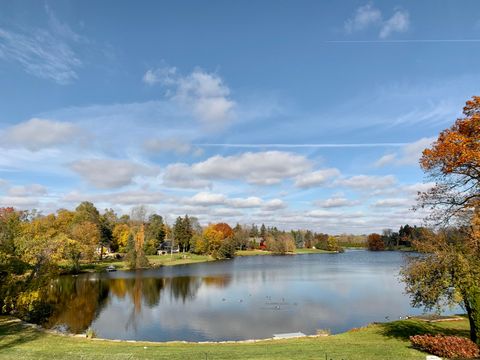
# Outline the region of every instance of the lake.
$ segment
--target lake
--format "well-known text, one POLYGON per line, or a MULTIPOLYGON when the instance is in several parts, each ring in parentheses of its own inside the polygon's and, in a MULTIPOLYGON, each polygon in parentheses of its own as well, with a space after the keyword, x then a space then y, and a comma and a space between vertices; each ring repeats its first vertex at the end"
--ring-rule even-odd
POLYGON ((54 281, 48 295, 54 304, 54 312, 45 326, 80 333, 91 327, 100 338, 163 341, 177 340, 202 341, 240 340, 267 338, 280 333, 301 332, 314 335, 318 329, 329 329, 333 334, 376 321, 394 320, 407 315, 419 314, 422 310, 412 308, 397 275, 406 257, 402 252, 372 252, 360 250, 352 250, 338 254, 309 254, 290 256, 262 256, 238 257, 233 260, 169 267, 149 270, 63 276, 54 281))

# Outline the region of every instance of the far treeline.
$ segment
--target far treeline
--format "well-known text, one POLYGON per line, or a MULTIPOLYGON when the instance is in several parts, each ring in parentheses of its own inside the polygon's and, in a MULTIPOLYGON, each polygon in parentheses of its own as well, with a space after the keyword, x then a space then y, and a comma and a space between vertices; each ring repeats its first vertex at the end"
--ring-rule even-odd
POLYGON ((274 227, 236 224, 233 228, 225 223, 210 224, 203 228, 196 218, 187 215, 178 218, 170 227, 161 215, 149 212, 145 206, 135 206, 129 215, 118 216, 113 209, 105 209, 102 214, 92 202, 82 202, 73 210, 60 209, 56 213, 44 215, 35 210, 29 211, 22 211, 11 208, 0 208, 0 269, 5 269, 10 263, 24 264, 34 269, 33 278, 44 269, 60 265, 74 273, 80 271, 80 264, 101 260, 107 257, 123 258, 128 263, 130 268, 142 268, 148 266, 147 255, 166 254, 174 252, 208 255, 215 259, 232 258, 237 250, 265 250, 277 254, 293 252, 298 248, 313 248, 330 251, 342 251, 342 246, 365 246, 366 237, 349 235, 332 236, 307 230, 282 231, 274 227))
MULTIPOLYGON (((434 232, 432 229, 425 227, 409 226, 408 224, 404 226, 401 226, 398 232, 395 232, 390 229, 383 230, 382 234, 374 233, 367 236, 366 243, 366 247, 372 251, 395 250, 416 250, 416 243, 433 236, 434 232)), ((457 229, 452 228, 451 232, 457 231, 457 229)))

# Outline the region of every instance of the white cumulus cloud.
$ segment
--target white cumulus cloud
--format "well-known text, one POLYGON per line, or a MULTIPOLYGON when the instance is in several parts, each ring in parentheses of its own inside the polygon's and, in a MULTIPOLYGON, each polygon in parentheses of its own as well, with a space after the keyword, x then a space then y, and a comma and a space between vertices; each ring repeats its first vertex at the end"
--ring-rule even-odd
POLYGON ((38 151, 47 148, 52 148, 56 146, 84 140, 85 136, 84 132, 74 124, 66 122, 62 122, 46 119, 33 118, 29 120, 10 127, 5 130, 1 133, 0 138, 3 143, 3 147, 20 147, 25 148, 31 151, 38 151))
POLYGON ((391 175, 381 176, 357 175, 349 178, 341 179, 336 181, 336 185, 342 186, 354 189, 363 190, 378 190, 392 187, 397 183, 395 176, 391 175))
POLYGON ((381 39, 385 39, 396 33, 407 32, 410 26, 410 17, 409 12, 403 9, 396 9, 391 17, 385 20, 381 11, 370 2, 357 8, 353 16, 346 21, 344 25, 345 32, 348 34, 372 28, 379 30, 379 36, 381 39))
POLYGON ((270 210, 270 211, 282 209, 287 207, 287 206, 283 200, 279 199, 273 199, 268 201, 263 205, 263 209, 266 210, 270 210))
POLYGON ((200 187, 209 185, 208 180, 218 179, 231 180, 243 180, 250 184, 263 185, 271 185, 280 183, 282 180, 294 177, 310 169, 311 166, 310 161, 303 156, 287 152, 275 151, 268 151, 264 152, 248 152, 230 156, 215 155, 202 162, 195 163, 191 165, 183 164, 173 164, 167 167, 163 179, 165 185, 175 185, 178 187, 190 187, 187 185, 194 185, 191 187, 200 187))
POLYGON ((330 179, 340 176, 340 171, 335 168, 329 168, 327 169, 323 169, 312 172, 305 174, 299 175, 295 180, 295 186, 302 188, 309 188, 322 185, 326 183, 330 179))
POLYGON ((97 188, 105 189, 122 187, 131 184, 136 176, 143 175, 154 175, 156 170, 137 163, 126 160, 106 159, 86 159, 76 161, 70 164, 70 168, 84 179, 90 184, 97 188))
POLYGON ((174 138, 166 138, 164 139, 150 139, 145 141, 144 146, 149 152, 173 152, 180 155, 184 155, 189 153, 192 149, 192 146, 187 142, 174 138))
POLYGON ((372 3, 367 4, 359 7, 355 12, 352 18, 348 19, 345 23, 345 29, 347 33, 362 30, 372 25, 378 24, 382 22, 382 14, 380 10, 374 7, 372 3))
POLYGON ((218 126, 222 126, 234 117, 235 102, 230 97, 230 90, 221 77, 215 73, 209 73, 200 69, 196 69, 188 75, 183 76, 179 74, 176 68, 166 66, 156 69, 150 69, 144 74, 143 81, 147 84, 152 85, 159 83, 167 89, 167 97, 188 110, 196 117, 205 124, 211 127, 218 126))
POLYGON ((151 191, 143 189, 131 190, 118 192, 98 194, 85 194, 77 191, 73 191, 65 195, 62 200, 71 203, 78 203, 87 200, 97 203, 102 203, 109 204, 106 206, 131 205, 133 206, 138 205, 154 205, 163 201, 167 198, 165 194, 157 191, 151 191))
POLYGON ((233 207, 238 208, 252 208, 259 207, 262 205, 263 201, 261 198, 252 196, 253 197, 241 198, 233 198, 229 200, 229 204, 233 207))
POLYGON ((221 179, 244 180, 248 183, 262 185, 270 185, 279 183, 284 179, 296 176, 310 168, 310 161, 303 156, 287 152, 275 151, 268 151, 264 152, 248 152, 237 155, 229 156, 222 156, 218 155, 210 158, 202 162, 194 164, 191 168, 193 173, 201 177, 212 179, 221 179))
POLYGON ((398 207, 406 207, 410 206, 414 204, 414 200, 413 202, 412 199, 404 198, 387 198, 385 199, 381 199, 377 201, 372 205, 375 207, 383 207, 387 208, 398 207))
POLYGON ((188 164, 178 163, 176 164, 171 164, 167 166, 163 175, 163 185, 167 187, 176 188, 194 188, 192 189, 208 188, 212 186, 212 183, 208 180, 199 178, 193 173, 191 168, 188 164))
POLYGON ((380 31, 379 37, 382 39, 388 38, 392 34, 398 32, 405 32, 409 29, 410 23, 410 18, 408 12, 400 9, 395 11, 391 18, 390 18, 384 22, 380 31))
POLYGON ((8 189, 7 193, 9 196, 16 197, 23 197, 34 196, 43 195, 47 194, 47 188, 42 185, 38 184, 30 184, 32 185, 13 186, 8 189))
POLYGON ((354 200, 350 200, 342 196, 333 196, 333 197, 323 200, 319 200, 314 203, 316 205, 325 208, 334 208, 343 207, 354 206, 359 204, 359 202, 354 200))
POLYGON ((222 205, 226 203, 227 199, 225 195, 207 192, 199 192, 192 197, 185 199, 185 203, 193 205, 207 206, 218 205, 222 205))

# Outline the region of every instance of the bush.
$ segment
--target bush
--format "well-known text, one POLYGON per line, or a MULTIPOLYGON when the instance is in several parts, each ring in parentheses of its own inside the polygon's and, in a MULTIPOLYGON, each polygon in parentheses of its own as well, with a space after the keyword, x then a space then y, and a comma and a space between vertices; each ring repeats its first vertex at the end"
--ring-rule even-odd
POLYGON ((95 330, 89 327, 86 332, 86 337, 92 339, 97 337, 95 330))
POLYGON ((266 244, 267 250, 271 251, 274 254, 285 254, 289 252, 295 252, 295 243, 291 235, 287 234, 281 234, 276 237, 269 235, 267 237, 266 244))
POLYGON ((385 245, 381 236, 381 235, 373 233, 373 234, 368 235, 367 242, 368 249, 372 251, 381 251, 385 250, 385 245))
POLYGON ((236 250, 235 246, 235 242, 233 238, 228 238, 222 241, 222 243, 216 254, 215 258, 220 259, 224 259, 233 258, 235 255, 236 250))
POLYGON ((475 358, 480 355, 480 351, 477 345, 469 339, 455 336, 427 335, 418 335, 409 337, 413 347, 440 357, 453 358, 475 358))
POLYGON ((319 239, 317 243, 315 244, 315 248, 320 250, 331 251, 343 252, 344 251, 342 247, 338 244, 338 242, 336 238, 332 236, 327 236, 329 237, 319 239))
POLYGON ((146 255, 157 255, 157 247, 156 240, 154 239, 150 239, 145 242, 144 250, 146 255))

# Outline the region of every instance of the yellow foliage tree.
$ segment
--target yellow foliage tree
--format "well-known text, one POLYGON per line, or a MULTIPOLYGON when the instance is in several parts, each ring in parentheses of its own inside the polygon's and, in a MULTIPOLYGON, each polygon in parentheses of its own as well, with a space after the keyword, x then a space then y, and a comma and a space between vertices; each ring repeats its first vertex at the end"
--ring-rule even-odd
POLYGON ((22 227, 21 236, 16 241, 17 252, 21 254, 22 260, 33 265, 37 269, 46 264, 54 264, 61 260, 66 237, 61 233, 57 231, 55 224, 55 215, 48 216, 39 218, 29 222, 23 222, 22 227))
POLYGON ((97 225, 89 221, 84 221, 73 226, 71 232, 72 239, 78 241, 78 247, 81 252, 81 257, 89 261, 93 260, 95 255, 95 251, 100 241, 100 233, 97 225))
POLYGON ((130 232, 130 228, 127 224, 121 223, 119 223, 114 226, 113 233, 113 237, 114 241, 118 244, 119 248, 119 252, 125 252, 127 247, 128 239, 130 232))
POLYGON ((207 251, 210 254, 215 257, 222 244, 222 241, 224 237, 224 235, 221 231, 217 230, 216 231, 215 225, 209 225, 203 232, 203 238, 205 242, 207 251))

